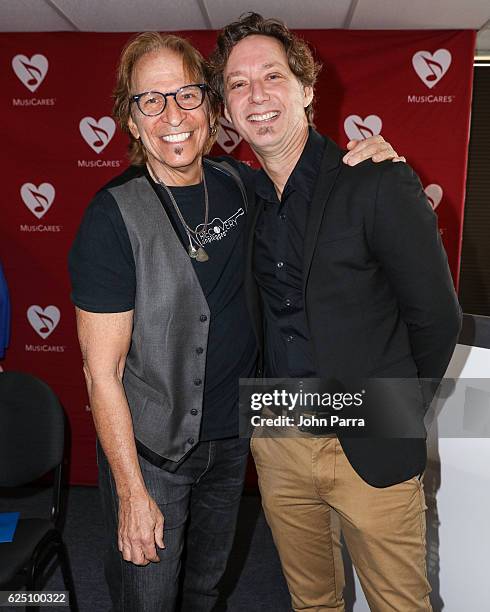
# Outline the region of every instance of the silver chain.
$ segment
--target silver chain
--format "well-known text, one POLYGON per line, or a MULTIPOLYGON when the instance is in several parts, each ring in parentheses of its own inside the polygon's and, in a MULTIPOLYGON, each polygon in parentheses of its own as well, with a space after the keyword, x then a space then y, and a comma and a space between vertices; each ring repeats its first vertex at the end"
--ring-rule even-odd
MULTIPOLYGON (((147 164, 148 169, 153 179, 164 189, 168 196, 187 235, 189 242, 189 248, 188 252, 190 257, 198 260, 199 261, 207 261, 209 258, 205 251, 196 231, 191 228, 186 222, 169 187, 155 174, 149 164, 147 164), (193 242, 200 248, 195 249, 193 242)), ((203 182, 205 201, 205 210, 204 229, 200 233, 207 233, 209 217, 209 202, 207 186, 203 168, 203 182)))

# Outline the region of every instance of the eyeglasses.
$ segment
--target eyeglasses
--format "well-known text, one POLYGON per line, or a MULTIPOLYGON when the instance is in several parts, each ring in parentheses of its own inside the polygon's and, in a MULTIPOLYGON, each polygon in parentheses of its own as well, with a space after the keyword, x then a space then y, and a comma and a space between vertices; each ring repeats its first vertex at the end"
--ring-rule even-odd
POLYGON ((177 105, 184 110, 192 110, 198 108, 203 103, 208 86, 205 84, 193 84, 184 86, 173 92, 163 93, 156 91, 151 91, 131 96, 131 102, 136 102, 140 111, 147 116, 156 116, 160 114, 165 110, 167 102, 167 97, 173 97, 177 105))

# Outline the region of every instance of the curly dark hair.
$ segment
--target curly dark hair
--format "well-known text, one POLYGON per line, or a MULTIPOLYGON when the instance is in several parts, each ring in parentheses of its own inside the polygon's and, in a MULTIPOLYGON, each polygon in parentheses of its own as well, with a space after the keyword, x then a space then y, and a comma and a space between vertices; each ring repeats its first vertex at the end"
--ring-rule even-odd
MULTIPOLYGON (((210 57, 211 69, 211 87, 224 98, 224 86, 223 75, 226 64, 234 46, 240 41, 250 35, 260 35, 273 37, 283 45, 290 69, 304 86, 314 87, 321 65, 315 61, 313 54, 307 43, 289 30, 283 22, 275 18, 266 19, 256 12, 250 12, 241 16, 239 20, 227 25, 219 34, 217 40, 217 45, 210 57)), ((313 127, 313 101, 305 110, 309 124, 313 127)))

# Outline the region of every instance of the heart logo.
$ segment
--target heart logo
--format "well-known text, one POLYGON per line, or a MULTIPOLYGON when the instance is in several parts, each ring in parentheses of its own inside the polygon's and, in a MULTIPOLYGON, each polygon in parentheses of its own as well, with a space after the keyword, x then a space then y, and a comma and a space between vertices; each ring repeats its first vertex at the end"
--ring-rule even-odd
POLYGON ((111 117, 105 116, 97 120, 92 117, 86 117, 81 120, 79 124, 79 129, 82 136, 89 146, 98 154, 108 145, 115 133, 115 122, 111 117))
POLYGON ((12 60, 12 67, 15 73, 22 83, 32 92, 36 91, 39 86, 46 76, 48 69, 48 60, 44 55, 36 54, 29 59, 26 55, 16 55, 12 60))
POLYGON ((443 195, 443 190, 440 185, 436 184, 429 184, 424 190, 430 204, 434 211, 438 207, 442 199, 443 195))
POLYGON ((28 209, 39 219, 41 219, 51 206, 55 196, 55 189, 50 183, 42 183, 37 187, 31 183, 25 183, 20 190, 21 197, 28 209))
POLYGON ((417 74, 423 82, 429 88, 433 88, 442 78, 450 67, 452 59, 451 53, 446 49, 440 49, 432 54, 427 51, 420 51, 414 54, 412 58, 412 64, 417 74))
POLYGON ((37 305, 31 305, 27 311, 27 317, 31 325, 38 335, 44 339, 48 337, 54 330, 57 326, 60 320, 60 311, 56 306, 52 305, 43 308, 37 305))
POLYGON ((224 117, 220 117, 219 122, 220 125, 217 137, 217 142, 224 151, 229 154, 238 146, 242 139, 234 127, 233 124, 228 121, 224 117))
POLYGON ((375 115, 369 115, 363 119, 359 116, 355 115, 349 115, 344 122, 344 129, 349 140, 362 140, 372 136, 380 134, 382 127, 382 122, 381 118, 375 115))

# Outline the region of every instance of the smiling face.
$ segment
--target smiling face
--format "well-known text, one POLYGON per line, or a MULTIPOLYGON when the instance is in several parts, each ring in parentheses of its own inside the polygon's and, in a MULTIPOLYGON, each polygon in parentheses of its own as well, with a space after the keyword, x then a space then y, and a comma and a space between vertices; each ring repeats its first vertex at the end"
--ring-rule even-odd
POLYGON ((303 86, 291 70, 283 45, 274 37, 259 35, 251 35, 241 40, 233 47, 224 71, 225 114, 240 134, 252 147, 258 155, 276 152, 291 145, 307 133, 308 125, 305 109, 311 102, 313 95, 312 88, 303 86))
MULTIPOLYGON (((148 161, 156 175, 168 185, 188 185, 198 183, 201 179, 202 156, 209 134, 209 115, 206 99, 201 106, 193 110, 184 110, 178 107, 173 97, 168 97, 165 109, 160 115, 149 117, 142 114, 135 102, 132 106, 128 126, 133 136, 141 139, 147 154, 148 161)), ((180 88, 191 83, 185 72, 182 58, 172 50, 162 49, 145 55, 136 62, 131 81, 132 95, 150 91, 157 91, 162 93, 175 92, 180 88)))

